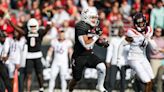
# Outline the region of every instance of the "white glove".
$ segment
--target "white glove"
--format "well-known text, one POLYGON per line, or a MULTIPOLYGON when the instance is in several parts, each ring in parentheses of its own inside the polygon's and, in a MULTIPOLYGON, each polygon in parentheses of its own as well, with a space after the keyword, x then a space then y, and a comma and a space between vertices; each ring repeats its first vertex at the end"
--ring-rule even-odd
POLYGON ((47 68, 50 67, 50 64, 47 60, 45 63, 45 67, 47 68))
POLYGON ((50 67, 50 63, 46 60, 43 58, 42 57, 42 61, 41 59, 43 66, 47 68, 50 67))

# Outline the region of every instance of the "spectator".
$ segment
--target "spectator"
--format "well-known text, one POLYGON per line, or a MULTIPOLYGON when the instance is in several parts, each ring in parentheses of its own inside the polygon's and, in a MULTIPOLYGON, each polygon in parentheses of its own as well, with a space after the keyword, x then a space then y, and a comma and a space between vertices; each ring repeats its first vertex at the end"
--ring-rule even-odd
POLYGON ((108 14, 107 18, 110 22, 111 26, 111 34, 112 36, 116 36, 120 27, 123 27, 122 16, 118 9, 118 8, 117 4, 114 5, 117 5, 112 7, 112 11, 108 14))
MULTIPOLYGON (((163 63, 161 63, 164 58, 164 54, 163 53, 159 53, 153 52, 155 53, 152 52, 150 56, 151 57, 151 61, 150 62, 155 76, 156 76, 158 69, 161 65, 163 63)), ((153 39, 156 43, 157 45, 160 49, 164 49, 164 38, 162 36, 162 29, 159 27, 158 26, 155 30, 154 34, 153 39)))
POLYGON ((156 78, 156 80, 157 86, 156 84, 157 89, 156 87, 156 92, 163 92, 163 77, 162 77, 164 73, 164 61, 160 62, 162 63, 160 67, 159 66, 156 78))
MULTIPOLYGON (((156 5, 158 6, 153 9, 152 10, 150 17, 150 25, 152 28, 153 29, 154 29, 159 26, 160 27, 161 27, 163 31, 164 29, 164 7, 162 5, 162 1, 161 0, 157 0, 156 5)), ((163 35, 163 32, 162 33, 163 35)))
POLYGON ((66 39, 69 39, 73 42, 75 42, 74 37, 75 39, 75 29, 74 28, 69 26, 69 21, 65 20, 63 23, 63 28, 65 32, 65 35, 66 39))
POLYGON ((120 12, 123 16, 124 19, 128 20, 132 20, 130 16, 131 8, 132 7, 128 4, 127 0, 123 0, 123 1, 120 8, 120 12))
POLYGON ((70 20, 70 16, 69 15, 65 10, 63 6, 60 6, 56 7, 55 11, 57 11, 53 14, 52 21, 55 22, 56 26, 57 27, 61 27, 64 21, 66 20, 70 20))
POLYGON ((110 81, 109 82, 109 87, 108 92, 112 92, 113 89, 114 91, 115 85, 117 76, 116 78, 116 75, 119 70, 120 72, 121 79, 120 82, 120 92, 124 92, 125 90, 126 81, 125 80, 127 65, 126 66, 127 62, 127 59, 129 47, 128 43, 125 40, 124 31, 121 27, 120 29, 117 36, 113 38, 112 37, 111 43, 107 50, 106 62, 108 67, 109 69, 110 67, 109 74, 110 72, 109 77, 110 81))
POLYGON ((69 14, 71 18, 71 20, 75 20, 73 21, 77 20, 75 19, 79 20, 79 16, 81 15, 79 15, 77 7, 75 6, 72 0, 67 0, 66 6, 67 5, 66 9, 69 14))

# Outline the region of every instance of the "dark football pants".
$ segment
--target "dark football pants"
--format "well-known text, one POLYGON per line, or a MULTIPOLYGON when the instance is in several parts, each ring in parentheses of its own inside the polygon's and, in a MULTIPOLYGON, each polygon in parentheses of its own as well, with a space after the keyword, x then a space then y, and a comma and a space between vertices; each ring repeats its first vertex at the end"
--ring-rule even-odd
MULTIPOLYGON (((4 84, 5 85, 5 89, 7 89, 8 90, 8 92, 12 92, 12 84, 11 84, 11 81, 10 82, 9 76, 7 71, 7 67, 2 63, 2 61, 0 61, 0 78, 1 78, 1 82, 3 82, 2 85, 4 84)), ((4 90, 4 88, 2 88, 2 90, 4 90)), ((1 89, 1 88, 0 89, 1 89)), ((3 91, 2 92, 3 92, 3 91)))

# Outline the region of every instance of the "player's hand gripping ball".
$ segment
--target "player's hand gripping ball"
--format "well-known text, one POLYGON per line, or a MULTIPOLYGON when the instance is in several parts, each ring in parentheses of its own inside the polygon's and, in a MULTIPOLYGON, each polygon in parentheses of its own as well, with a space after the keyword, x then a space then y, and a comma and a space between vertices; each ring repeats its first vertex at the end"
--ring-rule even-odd
POLYGON ((100 35, 98 36, 102 35, 102 31, 101 28, 97 27, 95 30, 97 35, 100 35))

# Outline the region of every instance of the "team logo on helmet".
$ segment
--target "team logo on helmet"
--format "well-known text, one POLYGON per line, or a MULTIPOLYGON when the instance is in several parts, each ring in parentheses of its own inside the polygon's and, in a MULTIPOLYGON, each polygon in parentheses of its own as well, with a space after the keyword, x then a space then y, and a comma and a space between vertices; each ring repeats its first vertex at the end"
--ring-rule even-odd
POLYGON ((94 27, 94 26, 98 26, 99 22, 98 18, 98 14, 96 10, 94 10, 91 8, 86 8, 82 10, 81 15, 81 20, 90 25, 94 27))

